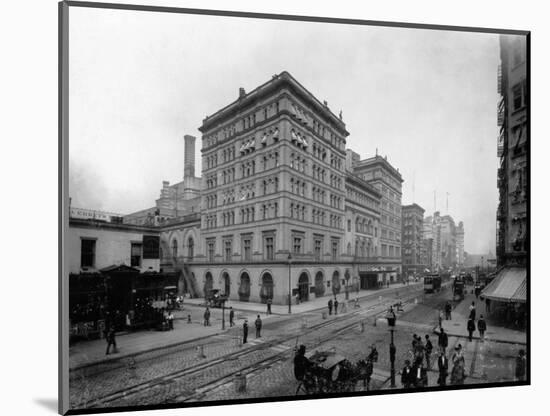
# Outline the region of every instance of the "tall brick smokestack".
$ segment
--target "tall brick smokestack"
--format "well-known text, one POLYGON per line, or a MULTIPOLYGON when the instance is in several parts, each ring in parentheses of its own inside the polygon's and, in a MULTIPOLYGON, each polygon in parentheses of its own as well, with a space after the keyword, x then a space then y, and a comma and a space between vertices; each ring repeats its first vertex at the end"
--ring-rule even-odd
POLYGON ((185 135, 184 138, 185 142, 184 157, 184 178, 191 177, 195 177, 195 145, 196 137, 189 135, 185 135))

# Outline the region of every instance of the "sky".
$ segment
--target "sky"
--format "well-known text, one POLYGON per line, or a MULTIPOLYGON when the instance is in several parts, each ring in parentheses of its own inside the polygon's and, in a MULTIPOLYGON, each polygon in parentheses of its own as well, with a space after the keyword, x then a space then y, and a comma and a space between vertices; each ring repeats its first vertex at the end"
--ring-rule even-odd
MULTIPOLYGON (((498 36, 489 34, 227 17, 171 14, 71 7, 69 33, 69 188, 73 206, 116 212, 125 214, 154 206, 164 179, 176 184, 183 179, 184 147, 183 135, 188 134, 201 138, 198 128, 204 118, 237 99, 240 86, 250 91, 285 69, 321 101, 325 100, 336 115, 341 111, 348 131, 347 146, 367 159, 377 152, 399 169, 404 179, 402 204, 418 203, 430 216, 435 209, 465 223, 465 251, 472 253, 495 252, 497 189, 497 69, 499 62, 498 36)), ((196 173, 201 171, 199 139, 196 146, 196 173)))

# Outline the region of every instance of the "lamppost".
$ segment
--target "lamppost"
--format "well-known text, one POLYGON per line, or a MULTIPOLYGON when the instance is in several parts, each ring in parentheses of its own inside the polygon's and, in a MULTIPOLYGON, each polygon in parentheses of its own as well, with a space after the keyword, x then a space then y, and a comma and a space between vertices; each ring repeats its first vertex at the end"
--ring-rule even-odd
POLYGON ((394 331, 396 319, 395 313, 391 307, 387 316, 388 326, 390 327, 391 339, 389 350, 391 367, 390 372, 390 388, 396 388, 395 379, 395 364, 396 348, 394 344, 394 331))
POLYGON ((292 257, 290 253, 289 252, 288 259, 288 313, 291 314, 291 268, 291 263, 292 257))
POLYGON ((226 300, 224 298, 222 301, 222 330, 225 330, 225 304, 226 300))

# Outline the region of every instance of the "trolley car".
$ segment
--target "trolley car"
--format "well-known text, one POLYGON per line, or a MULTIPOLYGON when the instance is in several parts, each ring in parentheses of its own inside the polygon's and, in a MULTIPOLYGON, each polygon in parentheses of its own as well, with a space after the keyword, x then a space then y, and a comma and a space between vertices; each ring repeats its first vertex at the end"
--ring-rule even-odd
POLYGON ((430 274, 424 276, 424 292, 426 293, 430 293, 439 292, 441 289, 441 276, 438 274, 430 274))

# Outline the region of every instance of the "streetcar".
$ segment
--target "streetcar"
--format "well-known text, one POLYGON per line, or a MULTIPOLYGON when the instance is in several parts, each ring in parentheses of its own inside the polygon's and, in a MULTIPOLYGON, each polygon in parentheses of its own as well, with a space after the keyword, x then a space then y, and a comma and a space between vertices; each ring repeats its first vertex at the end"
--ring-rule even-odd
POLYGON ((465 296, 465 286, 464 277, 461 275, 455 278, 453 285, 453 300, 463 300, 465 296))
POLYGON ((438 274, 429 274, 424 276, 424 292, 427 293, 433 293, 437 291, 438 293, 441 289, 441 276, 438 274))

